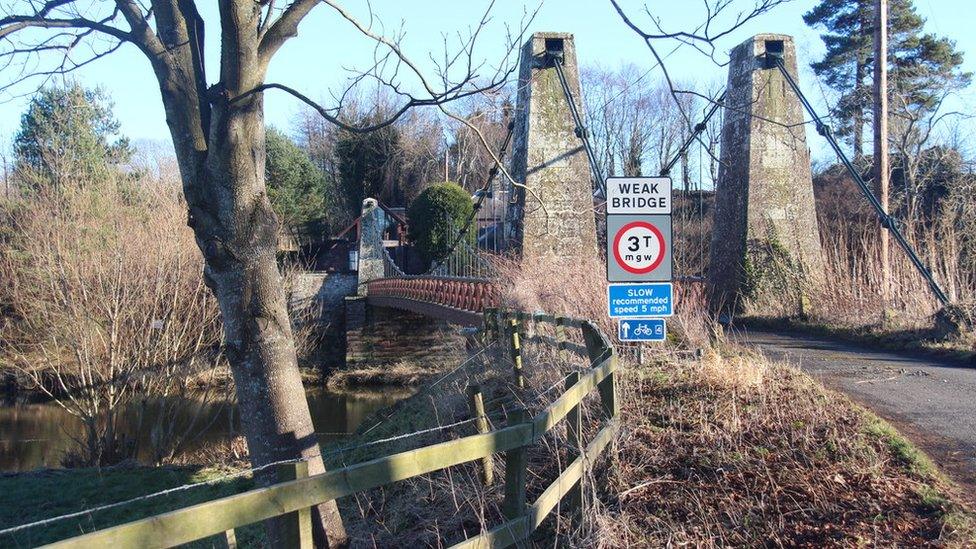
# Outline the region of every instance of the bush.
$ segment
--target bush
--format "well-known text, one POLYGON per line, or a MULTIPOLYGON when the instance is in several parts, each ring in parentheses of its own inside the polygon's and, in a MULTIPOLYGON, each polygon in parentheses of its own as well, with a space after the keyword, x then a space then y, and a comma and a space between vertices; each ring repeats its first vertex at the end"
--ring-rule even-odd
MULTIPOLYGON (((150 435, 149 457, 155 462, 168 460, 179 451, 185 436, 195 435, 205 418, 188 425, 176 419, 179 398, 153 398, 188 396, 195 380, 212 376, 221 338, 218 306, 202 279, 203 259, 185 220, 185 206, 176 183, 136 186, 110 179, 73 181, 61 191, 43 188, 18 201, 0 204, 0 216, 9 228, 0 248, 0 311, 3 315, 0 337, 0 370, 10 370, 83 421, 84 432, 75 434, 80 446, 68 462, 78 465, 106 465, 134 457, 137 447, 131 443, 140 433, 123 433, 123 413, 130 404, 143 400, 145 417, 154 419, 137 427, 150 435)), ((214 396, 210 391, 194 396, 203 403, 214 396)))
MULTIPOLYGON (((434 184, 425 189, 411 204, 408 211, 409 225, 409 235, 415 247, 419 252, 424 261, 429 263, 439 261, 447 255, 458 234, 473 212, 473 205, 470 197, 462 187, 455 183, 449 182, 434 184)), ((473 229, 469 234, 473 243, 476 233, 473 229)))

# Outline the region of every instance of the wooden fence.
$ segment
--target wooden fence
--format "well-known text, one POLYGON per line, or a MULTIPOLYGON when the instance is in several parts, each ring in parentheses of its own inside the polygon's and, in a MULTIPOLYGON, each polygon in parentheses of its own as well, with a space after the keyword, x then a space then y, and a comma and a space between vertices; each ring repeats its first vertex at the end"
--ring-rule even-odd
POLYGON ((290 464, 294 480, 230 496, 58 542, 53 547, 86 548, 90 547, 133 548, 169 547, 221 534, 233 541, 235 528, 287 514, 293 521, 286 534, 286 547, 312 547, 310 506, 469 462, 481 461, 483 476, 491 479, 490 459, 493 454, 505 453, 505 487, 502 511, 506 521, 479 535, 465 540, 454 547, 473 548, 506 547, 529 537, 565 496, 564 508, 578 507, 582 499, 582 482, 587 465, 593 463, 610 443, 617 428, 618 407, 615 384, 616 359, 614 347, 592 322, 541 314, 509 313, 490 309, 485 311, 485 336, 504 340, 512 354, 516 381, 522 378, 522 342, 535 341, 586 356, 590 365, 586 370, 568 375, 565 392, 533 418, 520 409, 509 415, 509 426, 488 432, 478 388, 468 391, 479 434, 370 460, 308 477, 306 463, 290 464), (526 502, 527 449, 566 418, 567 422, 572 461, 532 504, 526 502), (595 388, 600 394, 602 429, 585 445, 581 425, 581 401, 595 388), (532 335, 532 323, 554 325, 556 336, 532 335), (573 343, 565 337, 567 329, 580 329, 585 346, 573 343))

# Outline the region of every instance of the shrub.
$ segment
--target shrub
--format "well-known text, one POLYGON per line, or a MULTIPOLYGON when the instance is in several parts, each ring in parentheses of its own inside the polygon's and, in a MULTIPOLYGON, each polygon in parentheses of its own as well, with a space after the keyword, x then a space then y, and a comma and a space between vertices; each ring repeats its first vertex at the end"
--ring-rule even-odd
MULTIPOLYGON (((472 213, 473 205, 470 197, 462 187, 455 183, 448 182, 434 184, 425 189, 411 204, 408 213, 410 223, 409 236, 426 263, 439 261, 447 255, 458 234, 472 213)), ((476 233, 472 229, 469 233, 473 243, 476 233)))
MULTIPOLYGON (((185 220, 185 208, 176 185, 136 186, 111 180, 74 181, 62 190, 41 189, 17 202, 3 204, 0 214, 10 225, 0 253, 0 302, 5 325, 0 333, 0 362, 59 403, 65 410, 81 419, 85 432, 76 436, 81 447, 72 452, 71 464, 94 465, 114 463, 134 456, 138 449, 131 442, 139 433, 121 433, 123 412, 130 404, 141 401, 159 409, 145 410, 154 420, 138 427, 150 433, 150 458, 157 463, 174 457, 187 437, 206 422, 196 418, 189 425, 177 423, 174 405, 179 399, 150 397, 187 396, 195 379, 212 375, 221 337, 218 306, 202 279, 203 260, 185 220)), ((202 403, 212 396, 209 392, 196 398, 202 403)))

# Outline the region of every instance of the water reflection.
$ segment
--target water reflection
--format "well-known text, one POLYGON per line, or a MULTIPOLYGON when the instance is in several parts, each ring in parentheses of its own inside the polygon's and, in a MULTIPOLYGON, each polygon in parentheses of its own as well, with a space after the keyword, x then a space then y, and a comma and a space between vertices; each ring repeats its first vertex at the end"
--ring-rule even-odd
MULTIPOLYGON (((37 403, 6 403, 0 407, 0 471, 23 471, 47 467, 59 467, 62 456, 75 445, 74 439, 82 435, 81 421, 54 402, 37 403)), ((188 425, 200 410, 200 414, 196 421, 195 435, 185 448, 189 451, 212 444, 227 442, 231 432, 239 430, 239 415, 236 411, 236 405, 225 400, 208 402, 190 399, 171 400, 165 402, 151 401, 131 404, 123 415, 121 423, 126 434, 139 437, 139 456, 143 461, 149 458, 149 430, 146 426, 152 424, 162 404, 176 411, 180 424, 188 425)), ((340 439, 344 434, 353 432, 372 413, 392 405, 410 395, 411 391, 400 388, 385 390, 360 390, 339 392, 316 388, 306 394, 316 430, 324 441, 340 439)))

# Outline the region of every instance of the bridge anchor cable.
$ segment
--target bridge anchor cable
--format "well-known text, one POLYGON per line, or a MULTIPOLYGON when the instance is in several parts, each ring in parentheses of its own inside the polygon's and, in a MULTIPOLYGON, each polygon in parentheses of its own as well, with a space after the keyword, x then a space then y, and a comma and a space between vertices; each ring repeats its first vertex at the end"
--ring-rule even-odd
POLYGON ((591 171, 591 177, 594 178, 598 196, 605 198, 606 194, 605 182, 589 140, 588 132, 567 81, 563 67, 564 59, 564 52, 557 50, 546 50, 546 59, 550 61, 555 69, 570 110, 575 126, 575 134, 582 141, 591 171))
POLYGON ((817 113, 800 89, 798 85, 784 65, 782 56, 766 52, 765 59, 767 66, 775 65, 783 76, 790 87, 799 99, 802 105, 815 122, 817 132, 826 139, 877 214, 880 224, 893 235, 896 241, 909 258, 914 266, 927 282, 929 287, 942 306, 950 305, 950 301, 933 276, 930 269, 924 264, 898 227, 898 220, 888 213, 840 147, 833 135, 830 128, 817 113))

